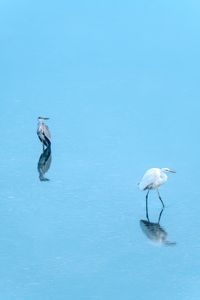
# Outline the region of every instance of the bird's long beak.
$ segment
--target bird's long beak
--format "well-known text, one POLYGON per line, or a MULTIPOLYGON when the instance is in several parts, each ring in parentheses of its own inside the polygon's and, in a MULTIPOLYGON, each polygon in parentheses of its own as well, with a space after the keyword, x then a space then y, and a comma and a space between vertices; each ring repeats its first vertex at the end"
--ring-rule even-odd
POLYGON ((44 117, 40 116, 39 118, 38 116, 38 120, 48 120, 50 118, 48 117, 44 117))
POLYGON ((171 169, 170 168, 169 172, 174 173, 176 173, 176 171, 171 169))

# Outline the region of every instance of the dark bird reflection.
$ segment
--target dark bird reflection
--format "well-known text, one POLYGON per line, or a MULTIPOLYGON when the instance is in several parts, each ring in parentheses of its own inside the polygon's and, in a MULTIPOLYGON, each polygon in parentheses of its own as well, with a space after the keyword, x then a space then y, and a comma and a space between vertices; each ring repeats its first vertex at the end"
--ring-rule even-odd
POLYGON ((51 154, 51 145, 49 145, 42 153, 39 158, 38 163, 37 170, 38 168, 39 177, 40 181, 49 181, 49 179, 44 176, 47 171, 49 170, 51 163, 52 159, 51 154))
POLYGON ((148 212, 148 207, 146 207, 146 214, 147 220, 140 220, 140 226, 143 232, 147 237, 150 240, 155 244, 166 245, 171 246, 169 245, 174 245, 177 243, 175 242, 171 242, 167 240, 167 237, 168 235, 166 231, 160 224, 161 219, 164 209, 165 208, 162 208, 159 214, 157 222, 150 222, 148 212))

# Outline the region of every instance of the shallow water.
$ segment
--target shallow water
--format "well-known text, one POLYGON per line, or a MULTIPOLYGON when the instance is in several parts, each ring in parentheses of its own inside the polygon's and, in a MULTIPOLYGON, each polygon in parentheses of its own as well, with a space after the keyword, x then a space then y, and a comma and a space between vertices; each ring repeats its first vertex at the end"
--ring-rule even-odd
POLYGON ((200 263, 199 211, 200 207, 199 170, 199 95, 199 42, 195 37, 199 31, 200 23, 198 13, 199 4, 179 1, 175 4, 171 1, 166 4, 143 2, 83 2, 70 3, 63 1, 52 3, 46 2, 4 1, 0 4, 1 70, 1 83, 0 100, 2 111, 0 122, 1 128, 0 213, 0 297, 5 300, 50 300, 75 299, 79 300, 132 299, 199 299, 200 263), (145 170, 151 167, 172 167, 177 171, 160 190, 166 208, 161 215, 161 204, 155 192, 149 193, 149 223, 146 218, 145 203, 145 193, 138 191, 137 184, 145 170), (36 135, 37 118, 40 114, 51 118, 48 122, 52 134, 51 152, 42 153, 42 146, 36 135))

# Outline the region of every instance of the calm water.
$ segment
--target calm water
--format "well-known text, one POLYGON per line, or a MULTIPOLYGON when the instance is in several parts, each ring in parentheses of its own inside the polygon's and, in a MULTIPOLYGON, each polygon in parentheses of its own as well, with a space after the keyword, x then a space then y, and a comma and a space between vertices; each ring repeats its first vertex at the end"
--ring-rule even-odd
POLYGON ((164 4, 146 1, 125 1, 77 2, 59 1, 55 3, 22 0, 17 3, 11 0, 0 2, 1 73, 1 89, 0 93, 1 113, 0 124, 1 128, 0 211, 0 298, 6 300, 95 300, 170 299, 199 300, 200 266, 200 218, 199 155, 200 151, 199 138, 200 127, 199 118, 200 105, 199 72, 200 67, 199 58, 200 43, 197 39, 200 27, 199 4, 195 1, 170 1, 164 4), (138 191, 137 184, 145 170, 151 167, 172 167, 178 172, 169 176, 169 180, 160 191, 166 206, 165 210, 161 212, 161 204, 154 192, 149 194, 149 223, 146 219, 145 193, 138 191), (36 135, 37 119, 39 115, 51 117, 48 123, 52 133, 52 149, 42 154, 42 146, 36 135))

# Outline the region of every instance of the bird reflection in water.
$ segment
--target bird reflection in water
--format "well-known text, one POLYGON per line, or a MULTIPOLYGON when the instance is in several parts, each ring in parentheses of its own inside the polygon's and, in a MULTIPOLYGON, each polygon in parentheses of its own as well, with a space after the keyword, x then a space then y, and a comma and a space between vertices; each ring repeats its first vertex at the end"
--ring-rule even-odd
POLYGON ((52 159, 51 154, 51 145, 49 145, 42 153, 39 158, 38 163, 38 167, 37 165, 39 176, 40 181, 49 181, 49 179, 44 176, 47 171, 49 170, 51 163, 52 159))
POLYGON ((168 234, 160 224, 161 219, 164 209, 165 208, 162 208, 159 214, 158 221, 156 222, 150 222, 148 214, 148 207, 146 207, 146 214, 147 220, 140 220, 140 226, 143 232, 147 237, 150 240, 154 243, 160 245, 168 245, 166 246, 174 245, 177 243, 175 242, 171 242, 167 240, 167 238, 168 234))

